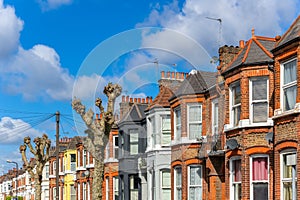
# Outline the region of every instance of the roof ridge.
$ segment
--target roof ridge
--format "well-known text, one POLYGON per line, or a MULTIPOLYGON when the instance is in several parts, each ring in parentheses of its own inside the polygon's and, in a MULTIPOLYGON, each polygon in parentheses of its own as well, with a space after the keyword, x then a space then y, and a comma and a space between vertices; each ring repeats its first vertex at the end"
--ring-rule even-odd
MULTIPOLYGON (((298 17, 296 19, 289 28, 282 36, 277 42, 275 46, 276 48, 279 43, 280 45, 280 43, 285 37, 292 29, 292 27, 296 24, 299 19, 300 21, 300 15, 298 15, 298 17)), ((300 30, 299 31, 300 33, 300 30)))
POLYGON ((142 118, 142 116, 139 108, 137 104, 135 102, 134 106, 136 107, 137 112, 139 116, 139 118, 142 118))
POLYGON ((248 52, 249 53, 253 38, 252 37, 249 41, 249 43, 246 50, 245 54, 241 62, 244 63, 246 60, 248 56, 248 52))
POLYGON ((276 41, 275 38, 271 37, 261 36, 256 36, 255 38, 259 40, 273 41, 275 42, 276 41))
POLYGON ((256 44, 271 58, 273 58, 273 54, 270 53, 259 41, 255 38, 253 39, 256 44))

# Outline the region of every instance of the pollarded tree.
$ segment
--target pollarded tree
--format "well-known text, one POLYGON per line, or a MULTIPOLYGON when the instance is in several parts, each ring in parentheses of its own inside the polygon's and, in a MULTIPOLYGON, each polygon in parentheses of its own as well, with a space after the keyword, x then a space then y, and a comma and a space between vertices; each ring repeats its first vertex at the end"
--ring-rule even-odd
POLYGON ((80 100, 75 98, 72 102, 72 106, 75 111, 79 114, 85 123, 88 128, 84 131, 88 136, 83 138, 83 144, 88 151, 92 154, 95 160, 94 166, 93 181, 92 192, 93 190, 93 200, 102 200, 102 185, 104 173, 104 150, 108 142, 109 135, 111 128, 114 123, 114 108, 115 100, 121 93, 122 89, 120 85, 116 84, 109 83, 104 89, 103 93, 108 97, 106 113, 102 104, 102 100, 99 98, 96 99, 95 105, 99 108, 101 116, 99 120, 94 120, 94 113, 90 108, 86 113, 86 109, 80 100))
POLYGON ((41 192, 42 177, 43 169, 45 165, 49 159, 49 151, 51 144, 51 142, 46 134, 42 134, 44 135, 41 137, 36 137, 33 142, 35 143, 35 148, 32 146, 30 137, 25 137, 24 140, 24 144, 20 146, 20 152, 22 155, 22 159, 24 163, 24 167, 25 169, 30 175, 34 180, 35 188, 35 200, 41 200, 41 192), (34 155, 34 159, 28 160, 26 155, 26 151, 27 147, 29 148, 30 152, 34 155))

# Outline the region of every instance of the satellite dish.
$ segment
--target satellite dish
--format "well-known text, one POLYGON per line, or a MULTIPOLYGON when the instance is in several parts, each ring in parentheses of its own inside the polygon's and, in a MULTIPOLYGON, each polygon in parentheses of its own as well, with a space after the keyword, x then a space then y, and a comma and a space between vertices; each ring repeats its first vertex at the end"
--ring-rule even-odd
POLYGON ((233 150, 239 147, 240 146, 237 141, 236 139, 228 139, 226 142, 226 147, 231 150, 233 150))
POLYGON ((265 138, 269 143, 273 143, 273 132, 268 132, 265 137, 265 138))

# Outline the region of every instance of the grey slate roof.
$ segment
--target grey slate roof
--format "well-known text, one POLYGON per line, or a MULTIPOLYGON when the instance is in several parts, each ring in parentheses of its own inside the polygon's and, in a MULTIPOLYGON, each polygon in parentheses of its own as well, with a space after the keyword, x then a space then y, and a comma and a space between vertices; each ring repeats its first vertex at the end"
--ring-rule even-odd
POLYGON ((171 98, 172 99, 179 96, 185 95, 196 94, 200 94, 206 92, 207 89, 215 85, 216 83, 216 78, 217 74, 218 73, 214 72, 196 71, 196 73, 192 73, 188 75, 188 76, 183 82, 176 92, 175 93, 171 98))
POLYGON ((129 111, 126 115, 119 123, 126 122, 130 122, 139 121, 145 118, 145 114, 144 112, 146 109, 148 105, 149 104, 136 104, 135 102, 134 106, 133 104, 129 111))
POLYGON ((274 62, 273 61, 273 56, 270 51, 274 48, 275 44, 275 40, 274 38, 270 38, 258 36, 253 36, 246 44, 239 54, 237 54, 237 55, 229 66, 222 72, 224 73, 244 65, 255 65, 274 62))
POLYGON ((300 38, 300 14, 287 31, 281 38, 276 45, 276 48, 281 46, 287 43, 292 40, 297 39, 295 38, 300 38))

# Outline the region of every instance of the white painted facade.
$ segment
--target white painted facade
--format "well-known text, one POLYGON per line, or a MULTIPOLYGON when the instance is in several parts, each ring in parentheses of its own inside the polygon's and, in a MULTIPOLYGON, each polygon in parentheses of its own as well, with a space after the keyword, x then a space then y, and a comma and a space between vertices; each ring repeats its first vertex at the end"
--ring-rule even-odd
POLYGON ((168 108, 158 107, 160 108, 154 108, 150 110, 146 113, 147 119, 147 147, 146 151, 147 157, 147 181, 148 200, 158 200, 162 199, 166 200, 171 199, 171 189, 166 188, 164 184, 166 184, 166 178, 169 179, 169 183, 171 183, 170 169, 171 163, 171 148, 170 146, 171 138, 170 109, 168 108), (170 131, 169 132, 169 137, 168 139, 166 132, 170 131), (165 172, 168 172, 167 177, 165 172))

